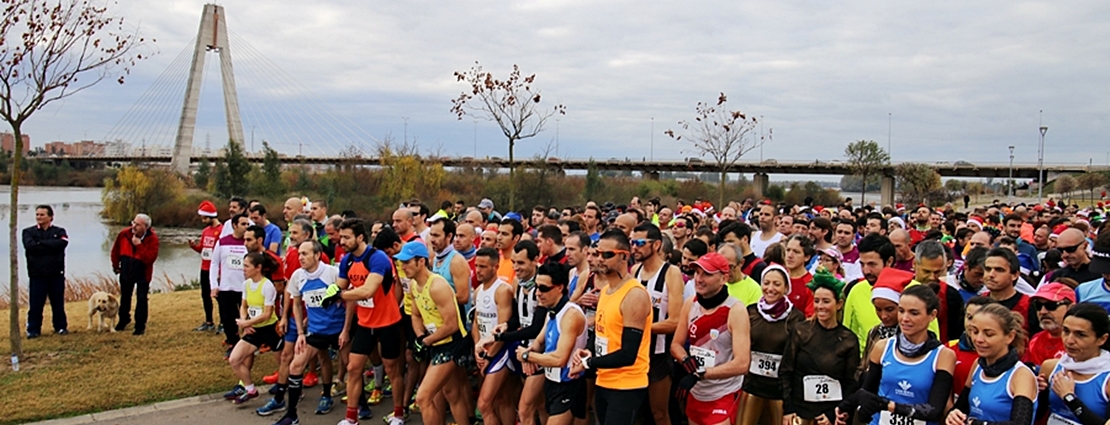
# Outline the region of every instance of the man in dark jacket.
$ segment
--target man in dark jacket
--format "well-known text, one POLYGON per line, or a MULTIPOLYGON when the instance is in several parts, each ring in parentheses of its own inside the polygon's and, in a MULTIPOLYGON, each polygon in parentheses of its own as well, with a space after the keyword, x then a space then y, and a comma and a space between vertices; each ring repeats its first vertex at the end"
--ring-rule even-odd
POLYGON ((48 205, 37 205, 36 210, 36 225, 23 229, 22 236, 29 278, 30 302, 27 319, 27 335, 29 339, 38 337, 41 332, 45 302, 49 299, 52 311, 52 321, 55 332, 60 335, 68 334, 66 313, 64 306, 65 278, 65 250, 68 244, 68 239, 65 229, 53 225, 53 208, 48 205))
POLYGON ((131 321, 130 309, 133 290, 136 297, 134 335, 144 335, 148 312, 148 301, 149 287, 153 272, 154 263, 158 256, 159 244, 157 236, 151 227, 150 217, 145 214, 138 214, 132 222, 132 226, 122 229, 114 242, 111 252, 111 259, 114 272, 119 275, 121 294, 120 300, 119 321, 115 329, 122 332, 131 321))

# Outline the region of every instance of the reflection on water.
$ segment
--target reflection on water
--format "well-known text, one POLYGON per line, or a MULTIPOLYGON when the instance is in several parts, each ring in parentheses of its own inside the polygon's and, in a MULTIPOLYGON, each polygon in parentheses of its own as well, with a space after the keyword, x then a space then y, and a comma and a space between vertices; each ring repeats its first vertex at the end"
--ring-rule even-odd
MULTIPOLYGON (((17 239, 21 239, 21 229, 34 225, 35 205, 50 204, 55 210, 54 224, 66 229, 70 241, 66 253, 66 272, 68 277, 95 277, 99 275, 111 276, 110 251, 115 237, 122 227, 103 223, 99 215, 102 208, 101 191, 96 188, 42 187, 21 187, 18 211, 18 225, 20 229, 17 239)), ((153 287, 168 287, 166 279, 179 285, 198 278, 200 256, 187 246, 187 239, 199 237, 200 229, 159 228, 157 223, 153 223, 160 240, 159 259, 155 262, 153 287)), ((10 186, 0 186, 0 225, 5 233, 0 240, 0 250, 5 259, 9 251, 7 232, 10 212, 10 186)), ((20 286, 27 286, 26 262, 21 241, 19 247, 20 286)), ((0 260, 0 279, 6 281, 10 271, 10 262, 0 260)))

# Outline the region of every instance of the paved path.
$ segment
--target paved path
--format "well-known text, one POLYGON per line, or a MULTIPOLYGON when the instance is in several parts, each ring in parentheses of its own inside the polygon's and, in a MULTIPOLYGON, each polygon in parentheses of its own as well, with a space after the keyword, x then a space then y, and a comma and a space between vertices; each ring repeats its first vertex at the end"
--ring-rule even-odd
MULTIPOLYGON (((209 395, 184 399, 63 419, 41 422, 31 425, 65 425, 88 424, 139 425, 227 424, 236 425, 270 425, 280 419, 283 412, 266 417, 259 416, 253 411, 264 404, 267 399, 265 395, 243 405, 235 405, 230 402, 219 399, 219 395, 209 395)), ((345 406, 336 397, 336 405, 333 411, 326 415, 314 415, 314 409, 320 393, 319 386, 309 389, 298 407, 300 425, 335 425, 344 418, 345 406)), ((383 425, 382 417, 392 411, 392 399, 386 399, 377 406, 372 406, 373 418, 360 421, 364 425, 383 425)), ((410 415, 407 425, 422 425, 419 414, 410 415)))

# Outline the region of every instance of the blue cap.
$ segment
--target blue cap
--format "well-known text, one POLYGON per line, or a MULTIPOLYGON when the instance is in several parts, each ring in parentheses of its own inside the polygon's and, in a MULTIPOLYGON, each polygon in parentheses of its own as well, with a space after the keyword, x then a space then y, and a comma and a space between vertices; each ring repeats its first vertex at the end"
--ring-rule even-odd
POLYGON ((515 212, 510 212, 506 214, 504 218, 508 219, 512 219, 517 221, 523 223, 522 216, 519 214, 515 212))
POLYGON ((427 259, 430 256, 428 250, 425 244, 421 241, 412 241, 403 245, 402 250, 397 254, 393 258, 399 261, 406 262, 414 258, 418 257, 427 259))

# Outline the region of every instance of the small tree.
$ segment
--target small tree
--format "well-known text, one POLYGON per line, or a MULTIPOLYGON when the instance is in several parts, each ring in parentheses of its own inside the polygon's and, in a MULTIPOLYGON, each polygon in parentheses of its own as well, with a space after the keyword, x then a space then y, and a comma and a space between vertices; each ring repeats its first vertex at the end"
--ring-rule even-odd
POLYGON ((919 202, 926 201, 929 197, 942 188, 940 175, 931 167, 927 164, 915 163, 905 163, 898 166, 896 172, 900 188, 904 199, 913 202, 919 202))
POLYGON ((595 161, 591 158, 587 166, 587 171, 584 192, 584 196, 587 201, 597 199, 603 189, 605 184, 596 165, 595 161))
POLYGON ((1092 203, 1094 199, 1094 191, 1106 184, 1106 176, 1097 172, 1088 172, 1081 175, 1077 178, 1077 188, 1080 190, 1088 190, 1090 195, 1088 199, 1092 203))
POLYGON ((879 144, 872 140, 859 140, 849 144, 844 151, 847 162, 854 175, 859 176, 863 182, 862 187, 860 204, 865 205, 867 185, 871 177, 876 175, 883 169, 889 165, 890 158, 889 153, 884 150, 879 144))
POLYGON ((679 134, 669 128, 664 133, 676 140, 681 140, 685 137, 693 147, 693 151, 700 156, 709 155, 717 166, 720 176, 718 205, 725 205, 725 185, 727 175, 745 154, 760 147, 770 138, 771 130, 766 136, 754 134, 758 121, 756 117, 747 115, 738 110, 727 110, 727 96, 721 92, 715 103, 697 102, 694 121, 683 120, 678 122, 684 134, 679 134))
POLYGON ((248 177, 253 167, 247 159, 241 144, 229 138, 222 163, 217 165, 215 170, 216 184, 215 188, 218 195, 225 198, 237 195, 244 195, 250 190, 248 177))
POLYGON ((286 192, 286 186, 281 173, 281 164, 280 155, 267 142, 263 141, 263 163, 261 169, 260 177, 255 183, 254 191, 268 197, 278 196, 286 192))
POLYGON ((206 189, 212 174, 212 165, 207 156, 202 156, 198 164, 198 167, 193 177, 194 183, 196 187, 202 190, 206 189))
POLYGON ((967 182, 965 181, 954 179, 950 179, 944 182, 944 187, 946 191, 950 194, 965 193, 966 191, 967 182))
POLYGON ((456 114, 459 121, 468 113, 483 119, 496 122, 508 140, 510 177, 509 192, 509 211, 515 210, 515 176, 514 149, 517 141, 533 137, 542 131, 548 119, 556 114, 565 115, 565 105, 558 104, 548 110, 542 110, 539 106, 541 99, 540 91, 532 86, 536 75, 522 76, 519 68, 516 64, 506 80, 500 80, 493 77, 492 73, 486 72, 477 61, 470 70, 453 73, 457 81, 469 84, 469 88, 452 101, 451 112, 456 114))
POLYGON ((1066 197, 1070 202, 1070 194, 1077 188, 1077 180, 1070 175, 1062 175, 1056 179, 1055 184, 1056 192, 1066 197))
MULTIPOLYGON (((133 65, 144 57, 136 49, 146 41, 125 28, 123 19, 108 15, 107 8, 93 5, 87 0, 0 0, 3 16, 0 26, 0 117, 10 125, 14 136, 13 155, 14 171, 22 161, 23 140, 22 125, 37 111, 52 102, 66 98, 92 86, 107 78, 114 78, 121 84, 133 65)), ((17 213, 20 174, 17 170, 11 176, 9 235, 10 263, 10 340, 13 355, 22 357, 22 351, 18 302, 15 296, 18 292, 17 213)))

